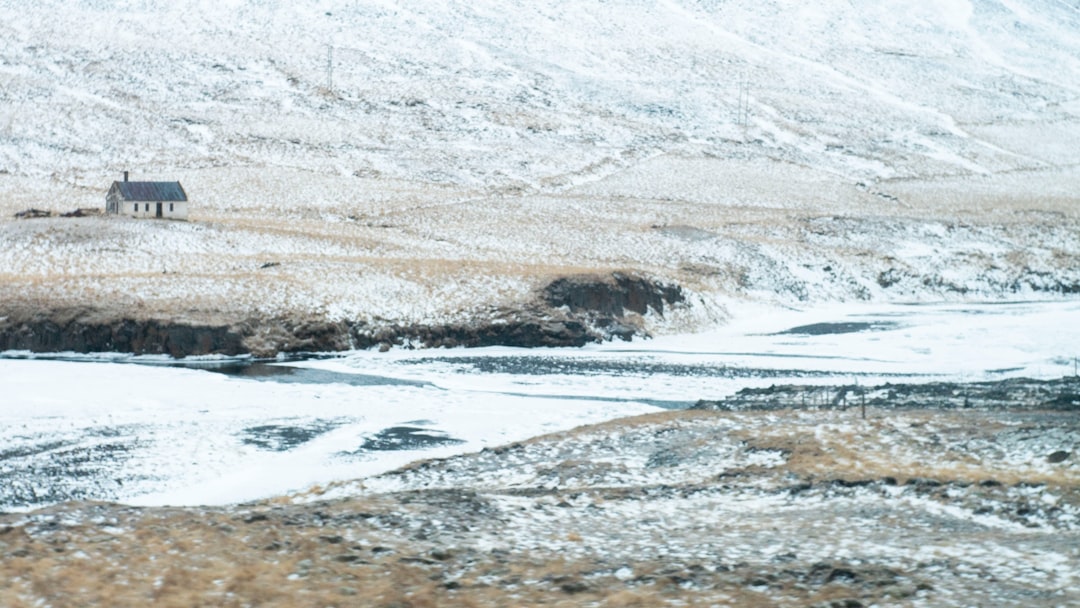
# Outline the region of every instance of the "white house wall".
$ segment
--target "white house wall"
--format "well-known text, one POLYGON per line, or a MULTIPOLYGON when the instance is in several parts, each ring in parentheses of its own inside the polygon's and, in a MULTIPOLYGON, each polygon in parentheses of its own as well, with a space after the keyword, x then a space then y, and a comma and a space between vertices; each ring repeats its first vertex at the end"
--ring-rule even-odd
POLYGON ((175 205, 174 211, 170 212, 168 206, 171 203, 165 203, 165 208, 163 209, 164 217, 170 219, 174 219, 187 220, 189 213, 189 208, 188 210, 189 203, 185 201, 186 202, 176 202, 171 204, 175 205))
MULTIPOLYGON (((157 218, 157 214, 156 210, 157 202, 140 202, 120 201, 120 214, 135 218, 153 219, 157 218)), ((162 219, 168 219, 187 220, 189 202, 162 202, 162 219), (174 206, 170 211, 170 205, 174 206)))

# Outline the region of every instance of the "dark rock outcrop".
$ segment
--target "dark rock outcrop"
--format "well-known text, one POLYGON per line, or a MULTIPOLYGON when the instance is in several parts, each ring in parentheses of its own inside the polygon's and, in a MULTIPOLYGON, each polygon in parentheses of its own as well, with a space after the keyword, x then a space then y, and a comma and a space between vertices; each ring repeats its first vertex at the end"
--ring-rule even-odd
POLYGON ((447 347, 477 347, 492 346, 541 347, 578 346, 601 340, 600 336, 589 330, 581 321, 552 319, 529 313, 522 313, 480 322, 439 325, 376 325, 356 324, 350 330, 353 347, 362 349, 376 347, 403 346, 416 346, 428 348, 447 347))
POLYGON ((164 354, 178 357, 216 353, 232 355, 247 352, 243 345, 243 337, 230 326, 193 324, 155 319, 140 320, 129 318, 110 320, 93 319, 91 315, 73 314, 64 310, 57 314, 39 313, 24 319, 9 317, 0 322, 0 350, 26 350, 34 352, 119 352, 139 354, 164 354))
POLYGON ((680 287, 661 283, 645 277, 621 273, 606 275, 578 275, 556 279, 541 289, 536 303, 519 309, 498 311, 488 318, 470 322, 440 325, 354 325, 351 331, 352 346, 356 348, 386 347, 396 345, 413 345, 425 347, 473 347, 494 346, 539 347, 579 347, 589 343, 618 338, 626 340, 646 335, 639 316, 652 312, 661 317, 666 307, 683 302, 685 298, 680 287))
POLYGON ((103 215, 103 210, 99 208, 78 208, 68 212, 60 213, 60 217, 66 218, 79 217, 91 217, 103 215))
POLYGON ((16 219, 29 219, 45 218, 53 216, 51 211, 30 208, 13 214, 16 219))
POLYGON ((235 328, 242 337, 242 352, 249 353, 261 357, 269 357, 281 353, 297 353, 326 352, 347 350, 351 347, 350 334, 350 324, 343 321, 330 321, 323 319, 298 316, 248 319, 235 328))
POLYGON ((580 275, 556 279, 543 289, 542 300, 547 306, 568 310, 571 314, 580 315, 604 327, 613 325, 625 317, 627 312, 645 315, 651 310, 662 316, 667 306, 682 302, 685 298, 680 287, 657 282, 644 277, 620 273, 614 273, 608 276, 590 275, 580 275))
POLYGON ((575 347, 612 338, 630 339, 646 334, 640 317, 651 312, 661 316, 667 308, 684 300, 681 289, 640 276, 618 273, 607 275, 581 275, 556 279, 539 290, 535 300, 519 308, 494 310, 486 318, 447 324, 353 323, 300 315, 231 320, 219 313, 192 313, 192 318, 211 321, 193 321, 184 319, 136 318, 99 309, 31 310, 7 310, 0 320, 0 350, 26 350, 34 352, 118 352, 138 354, 162 354, 178 357, 209 354, 273 356, 279 353, 323 352, 395 346, 422 347, 479 347, 500 345, 522 347, 575 347))
POLYGON ((1069 459, 1072 453, 1062 450, 1058 450, 1049 455, 1046 459, 1048 463, 1055 464, 1063 462, 1069 459))
POLYGON ((1049 411, 1080 411, 1080 377, 1065 376, 1059 379, 1046 380, 1015 378, 993 381, 962 383, 943 382, 900 384, 889 383, 877 386, 776 385, 760 388, 748 387, 722 400, 700 400, 690 409, 729 411, 751 411, 793 409, 843 409, 865 405, 883 409, 984 410, 1003 410, 1013 408, 1036 408, 1049 411))

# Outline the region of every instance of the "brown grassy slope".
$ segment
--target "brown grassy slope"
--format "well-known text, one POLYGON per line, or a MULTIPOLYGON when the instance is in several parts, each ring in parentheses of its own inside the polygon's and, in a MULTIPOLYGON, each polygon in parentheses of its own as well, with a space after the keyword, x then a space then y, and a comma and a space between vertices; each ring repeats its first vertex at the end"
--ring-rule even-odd
POLYGON ((866 421, 853 411, 671 412, 612 422, 457 458, 423 462, 365 483, 397 488, 379 493, 355 484, 319 490, 325 496, 352 486, 353 497, 299 503, 286 499, 223 508, 134 508, 102 504, 67 504, 25 515, 0 515, 0 606, 413 606, 597 605, 602 606, 704 605, 774 606, 906 604, 963 605, 970 601, 1019 606, 1053 605, 1079 599, 1071 584, 1080 566, 1067 547, 1075 546, 1080 484, 1075 455, 1052 465, 1038 449, 1025 461, 1014 456, 1029 438, 1070 437, 1078 431, 1074 415, 1043 412, 888 412, 871 409, 866 421), (783 455, 775 467, 759 459, 764 452, 783 455), (500 480, 524 472, 534 477, 508 485, 500 480), (1055 559, 1061 568, 1043 571, 1055 559))

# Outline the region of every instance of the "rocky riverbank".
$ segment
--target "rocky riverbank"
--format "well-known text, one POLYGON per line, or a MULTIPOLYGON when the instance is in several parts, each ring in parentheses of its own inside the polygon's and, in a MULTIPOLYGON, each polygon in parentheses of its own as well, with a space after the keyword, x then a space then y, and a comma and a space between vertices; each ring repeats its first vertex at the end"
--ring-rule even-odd
MULTIPOLYGON (((1011 380, 997 384, 1009 403, 965 409, 941 401, 910 408, 868 405, 865 419, 858 410, 808 407, 669 412, 609 422, 448 459, 421 462, 390 473, 269 501, 217 508, 139 508, 97 503, 70 503, 25 514, 0 515, 0 602, 6 606, 262 605, 269 606, 366 605, 384 607, 546 605, 648 606, 665 605, 814 606, 929 605, 1060 606, 1080 602, 1080 422, 1074 414, 1025 397, 1011 380)), ((1029 388, 1059 393, 1076 387, 1074 378, 1050 383, 1025 382, 1029 388)))
POLYGON ((158 318, 99 308, 45 310, 32 306, 13 306, 0 317, 0 350, 24 350, 34 352, 115 352, 139 354, 164 354, 176 357, 207 354, 272 356, 279 353, 324 352, 396 346, 449 347, 510 346, 533 347, 581 346, 587 343, 616 338, 627 340, 648 334, 642 316, 650 314, 662 317, 666 309, 685 302, 681 288, 632 273, 615 273, 608 275, 578 275, 559 278, 538 289, 532 300, 513 308, 500 308, 473 320, 442 324, 333 320, 311 314, 233 319, 221 313, 195 313, 182 317, 158 318))
POLYGON ((1023 407, 1051 411, 1080 412, 1080 375, 1045 381, 1023 378, 977 382, 933 382, 917 384, 886 384, 875 386, 846 385, 842 386, 776 385, 764 388, 746 388, 723 400, 699 400, 692 409, 728 411, 771 411, 798 408, 847 410, 851 408, 959 410, 970 409, 995 410, 1023 407))

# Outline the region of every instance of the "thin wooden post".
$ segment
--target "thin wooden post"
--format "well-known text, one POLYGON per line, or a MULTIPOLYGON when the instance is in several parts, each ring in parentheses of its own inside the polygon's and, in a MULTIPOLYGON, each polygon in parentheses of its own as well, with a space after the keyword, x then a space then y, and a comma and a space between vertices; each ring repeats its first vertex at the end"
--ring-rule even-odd
POLYGON ((856 390, 858 391, 860 396, 861 418, 865 420, 866 418, 866 414, 865 391, 859 385, 858 379, 856 377, 855 382, 856 390))

